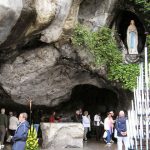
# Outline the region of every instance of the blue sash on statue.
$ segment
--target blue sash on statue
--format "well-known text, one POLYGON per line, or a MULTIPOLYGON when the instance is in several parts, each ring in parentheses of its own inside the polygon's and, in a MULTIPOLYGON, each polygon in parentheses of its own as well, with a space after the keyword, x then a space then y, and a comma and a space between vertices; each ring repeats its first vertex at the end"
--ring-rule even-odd
POLYGON ((135 35, 136 37, 135 32, 130 32, 130 47, 132 50, 135 46, 135 35))

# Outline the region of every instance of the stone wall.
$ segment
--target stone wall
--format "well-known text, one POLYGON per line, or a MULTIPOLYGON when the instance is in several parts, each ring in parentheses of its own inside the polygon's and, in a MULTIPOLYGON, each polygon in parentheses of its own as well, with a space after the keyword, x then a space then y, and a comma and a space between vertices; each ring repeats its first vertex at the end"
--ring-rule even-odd
POLYGON ((82 124, 78 123, 41 123, 42 136, 43 142, 42 146, 43 150, 53 150, 67 148, 83 148, 83 137, 84 129, 82 124))

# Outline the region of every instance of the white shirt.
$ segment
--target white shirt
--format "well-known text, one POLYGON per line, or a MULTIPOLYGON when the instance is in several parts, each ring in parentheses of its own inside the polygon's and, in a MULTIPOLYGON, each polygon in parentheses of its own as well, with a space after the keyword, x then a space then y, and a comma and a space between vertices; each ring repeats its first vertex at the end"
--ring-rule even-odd
POLYGON ((90 127, 90 118, 86 116, 82 116, 82 123, 84 127, 90 127))
POLYGON ((11 116, 9 119, 9 129, 12 130, 16 130, 19 123, 18 118, 14 116, 11 116))
POLYGON ((104 123, 101 121, 101 117, 100 116, 96 114, 94 117, 94 122, 95 126, 101 126, 99 125, 104 123))

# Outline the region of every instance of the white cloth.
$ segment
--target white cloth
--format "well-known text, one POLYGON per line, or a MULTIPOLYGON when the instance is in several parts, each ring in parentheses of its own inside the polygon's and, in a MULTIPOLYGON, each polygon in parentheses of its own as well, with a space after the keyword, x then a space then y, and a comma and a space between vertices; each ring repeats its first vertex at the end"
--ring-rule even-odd
POLYGON ((94 117, 94 125, 97 126, 101 126, 99 125, 104 123, 101 121, 101 117, 100 116, 96 114, 94 117))
POLYGON ((89 127, 90 129, 90 118, 86 116, 82 116, 82 123, 84 127, 89 127))
POLYGON ((94 121, 96 126, 100 126, 101 117, 100 116, 96 114, 94 117, 94 121))
POLYGON ((125 150, 128 150, 129 147, 129 140, 128 140, 128 137, 117 137, 117 146, 118 146, 118 150, 122 150, 123 143, 124 143, 125 146, 125 150), (124 142, 122 143, 122 142, 124 142))
POLYGON ((9 119, 9 129, 12 130, 16 130, 19 123, 18 118, 14 116, 11 116, 9 119))

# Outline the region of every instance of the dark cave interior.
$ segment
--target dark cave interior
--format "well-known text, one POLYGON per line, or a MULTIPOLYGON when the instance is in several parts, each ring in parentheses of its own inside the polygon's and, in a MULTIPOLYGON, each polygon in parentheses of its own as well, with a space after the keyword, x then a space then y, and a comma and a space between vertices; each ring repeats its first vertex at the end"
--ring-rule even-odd
POLYGON ((59 107, 58 105, 57 110, 61 110, 64 114, 64 111, 69 112, 75 112, 76 109, 82 108, 83 111, 87 110, 92 116, 97 113, 99 112, 103 115, 105 116, 107 112, 112 110, 117 112, 117 108, 119 105, 119 100, 117 94, 113 91, 109 89, 103 88, 99 88, 93 85, 87 84, 82 84, 74 87, 72 90, 71 96, 69 101, 62 103, 59 107))
MULTIPOLYGON (((75 86, 72 90, 70 98, 66 101, 62 103, 55 107, 37 106, 33 105, 32 107, 32 111, 34 112, 38 110, 42 117, 42 115, 46 116, 45 122, 46 121, 47 122, 51 112, 56 111, 59 117, 59 115, 68 119, 74 114, 77 109, 82 108, 83 112, 86 110, 88 111, 92 118, 95 114, 99 112, 101 113, 103 118, 106 116, 107 112, 112 110, 117 114, 120 107, 126 109, 127 102, 125 102, 125 98, 123 96, 122 98, 118 97, 118 92, 114 91, 114 89, 102 88, 89 84, 82 84, 75 86)), ((2 107, 6 108, 7 115, 9 111, 15 111, 19 114, 21 112, 27 112, 29 115, 29 104, 26 105, 26 106, 18 104, 13 102, 10 97, 2 95, 1 94, 1 99, 3 99, 3 101, 1 100, 1 109, 2 107)))

